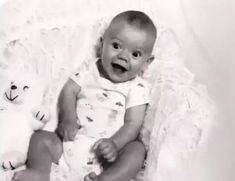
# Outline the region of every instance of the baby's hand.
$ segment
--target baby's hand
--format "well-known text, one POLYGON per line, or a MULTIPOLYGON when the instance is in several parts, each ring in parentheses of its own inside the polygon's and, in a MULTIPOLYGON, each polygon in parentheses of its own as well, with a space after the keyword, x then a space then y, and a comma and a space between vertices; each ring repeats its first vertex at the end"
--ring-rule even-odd
POLYGON ((57 128, 56 132, 60 138, 64 141, 72 141, 74 140, 77 133, 81 126, 76 122, 78 121, 63 121, 59 123, 57 128))
POLYGON ((117 148, 115 144, 111 139, 104 138, 102 139, 101 139, 96 142, 95 143, 92 148, 92 149, 95 153, 97 156, 101 156, 100 155, 106 160, 109 162, 114 162, 116 160, 118 153, 118 152, 117 148))

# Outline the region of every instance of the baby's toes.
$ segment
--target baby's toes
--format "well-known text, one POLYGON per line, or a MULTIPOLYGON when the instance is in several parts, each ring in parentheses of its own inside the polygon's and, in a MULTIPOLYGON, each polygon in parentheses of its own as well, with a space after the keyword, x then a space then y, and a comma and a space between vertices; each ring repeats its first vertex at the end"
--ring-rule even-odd
POLYGON ((17 181, 21 180, 22 174, 21 172, 15 172, 12 178, 12 181, 17 181))

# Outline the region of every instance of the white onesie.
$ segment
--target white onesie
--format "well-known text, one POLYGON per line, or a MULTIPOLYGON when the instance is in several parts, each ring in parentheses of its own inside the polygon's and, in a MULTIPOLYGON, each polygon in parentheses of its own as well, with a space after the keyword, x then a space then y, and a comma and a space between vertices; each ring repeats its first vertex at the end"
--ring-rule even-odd
POLYGON ((76 180, 83 180, 84 176, 93 171, 99 174, 102 170, 102 168, 96 159, 94 154, 90 151, 91 147, 98 139, 111 137, 116 132, 117 132, 124 123, 124 117, 126 109, 135 106, 145 104, 149 102, 149 89, 147 83, 142 78, 138 77, 130 81, 122 83, 114 83, 100 76, 97 68, 96 63, 84 63, 69 77, 81 87, 77 104, 77 113, 81 126, 82 126, 73 142, 63 142, 64 153, 62 157, 63 157, 69 169, 74 172, 77 176, 76 180))

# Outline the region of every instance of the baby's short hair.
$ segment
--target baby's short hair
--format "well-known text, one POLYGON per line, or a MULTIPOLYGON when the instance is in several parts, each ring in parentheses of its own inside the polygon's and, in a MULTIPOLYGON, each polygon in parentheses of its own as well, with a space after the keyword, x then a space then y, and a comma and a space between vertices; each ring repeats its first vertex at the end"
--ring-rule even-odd
POLYGON ((130 10, 129 11, 125 11, 117 15, 112 19, 111 23, 121 19, 125 21, 129 24, 137 27, 138 28, 143 29, 147 29, 151 31, 151 33, 154 35, 155 39, 157 35, 157 31, 156 27, 153 22, 148 15, 143 12, 140 11, 130 10))

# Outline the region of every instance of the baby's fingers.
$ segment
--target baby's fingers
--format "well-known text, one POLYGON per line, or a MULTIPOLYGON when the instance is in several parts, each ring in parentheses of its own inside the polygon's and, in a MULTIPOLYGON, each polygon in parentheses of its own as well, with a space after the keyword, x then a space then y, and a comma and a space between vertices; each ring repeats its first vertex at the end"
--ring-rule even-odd
POLYGON ((63 131, 62 138, 64 142, 65 142, 69 141, 68 132, 67 131, 63 131))
POLYGON ((75 130, 70 131, 67 133, 67 137, 68 141, 73 141, 74 140, 76 135, 78 131, 78 129, 73 129, 75 130))
POLYGON ((78 131, 77 129, 72 129, 74 130, 64 130, 63 133, 63 141, 66 141, 64 142, 69 141, 73 141, 74 140, 76 135, 78 131))
POLYGON ((114 162, 116 159, 116 157, 114 156, 106 160, 109 162, 114 162))
POLYGON ((103 148, 99 148, 100 151, 102 155, 108 155, 108 154, 113 152, 112 149, 108 148, 110 147, 107 147, 103 148))
POLYGON ((104 156, 105 159, 109 162, 114 162, 116 159, 116 154, 115 154, 111 152, 105 155, 104 156))
POLYGON ((63 138, 64 140, 64 135, 63 131, 59 128, 57 128, 55 132, 56 132, 56 133, 62 141, 63 138))
POLYGON ((92 172, 90 173, 84 177, 84 181, 97 181, 97 176, 95 172, 92 172))
POLYGON ((103 142, 103 139, 99 139, 99 140, 95 142, 91 149, 91 151, 96 151, 101 143, 103 142))

